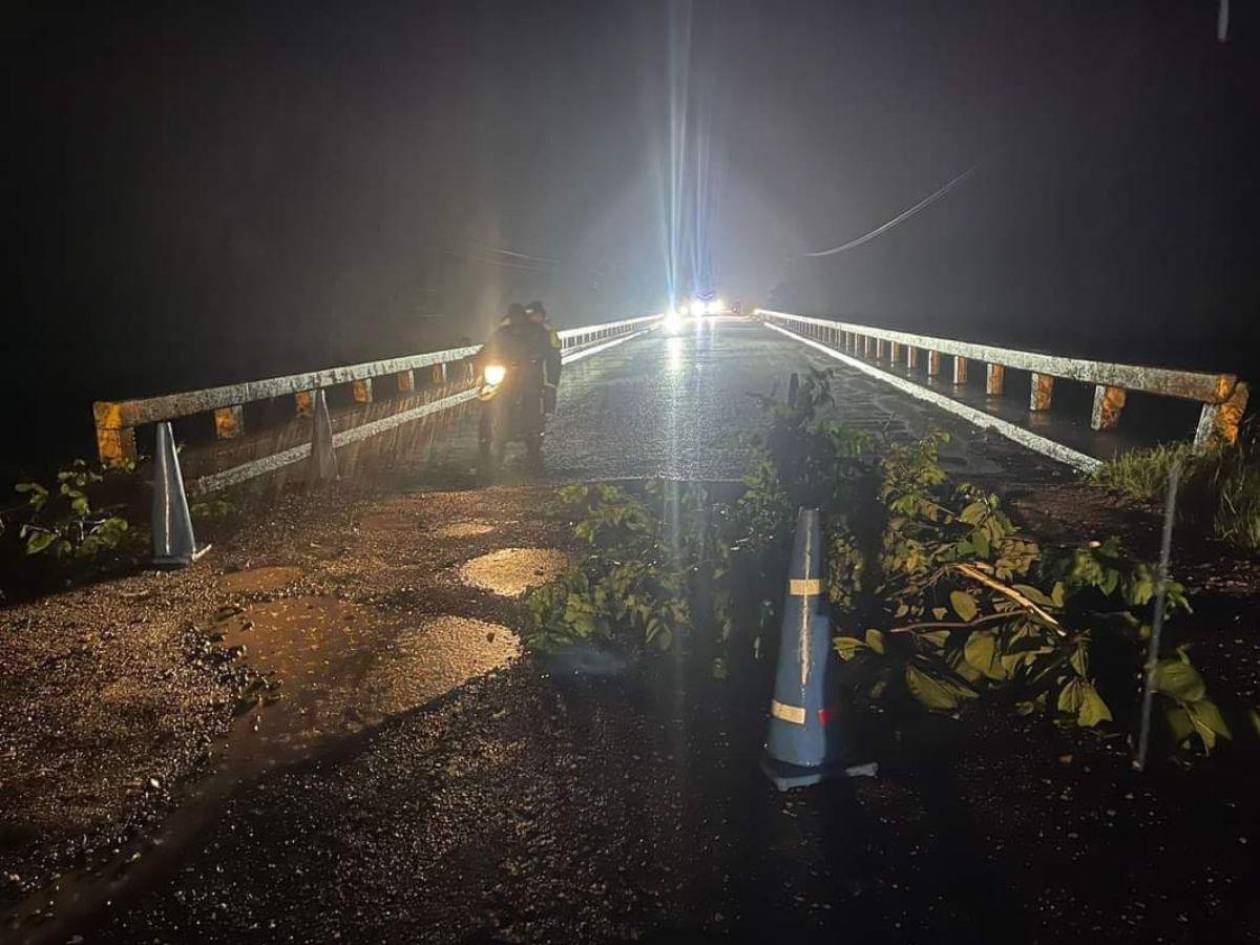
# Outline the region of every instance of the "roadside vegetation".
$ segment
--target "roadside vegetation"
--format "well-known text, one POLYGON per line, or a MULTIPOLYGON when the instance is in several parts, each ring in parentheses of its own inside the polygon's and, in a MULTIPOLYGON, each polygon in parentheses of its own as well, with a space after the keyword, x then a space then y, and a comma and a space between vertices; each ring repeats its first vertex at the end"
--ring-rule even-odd
MULTIPOLYGON (((104 467, 79 458, 51 474, 47 479, 22 481, 13 486, 15 502, 0 514, 0 598, 34 596, 56 587, 140 567, 148 558, 148 526, 147 493, 133 462, 120 467, 104 467)), ((231 501, 218 496, 191 505, 190 509, 196 529, 213 532, 231 522, 237 510, 231 501)))
POLYGON ((1236 445, 1198 451, 1189 442, 1129 451, 1106 463, 1094 476, 1094 482, 1110 491, 1143 502, 1158 502, 1165 496, 1170 471, 1176 463, 1182 466, 1178 511, 1180 517, 1238 548, 1253 552, 1260 551, 1260 457, 1254 428, 1244 431, 1236 445))
MULTIPOLYGON (((991 700, 1020 715, 1043 715, 1060 725, 1114 738, 1135 731, 1157 590, 1156 569, 1128 554, 1116 539, 1070 547, 1045 546, 1013 524, 998 496, 948 477, 937 456, 945 434, 906 443, 883 442, 823 418, 832 397, 826 373, 805 377, 793 404, 765 399, 766 426, 742 495, 730 502, 717 501, 695 484, 650 483, 640 488, 600 485, 568 487, 559 496, 587 550, 563 576, 527 597, 533 624, 527 645, 546 652, 592 639, 648 653, 677 651, 710 662, 717 677, 745 670, 778 635, 777 618, 797 509, 803 505, 824 510, 827 587, 843 688, 850 703, 963 714, 979 700, 991 700)), ((1185 632, 1190 605, 1179 582, 1166 583, 1164 636, 1154 683, 1169 748, 1185 755, 1209 752, 1258 720, 1243 708, 1227 719, 1195 665, 1185 632)))

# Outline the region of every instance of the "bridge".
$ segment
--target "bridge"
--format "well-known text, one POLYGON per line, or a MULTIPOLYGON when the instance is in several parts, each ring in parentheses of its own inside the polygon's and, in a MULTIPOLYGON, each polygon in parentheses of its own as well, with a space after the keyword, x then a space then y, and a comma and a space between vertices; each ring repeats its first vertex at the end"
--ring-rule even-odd
MULTIPOLYGON (((1037 822, 991 829, 967 823, 980 770, 967 769, 960 787, 934 753, 892 794, 845 786, 780 804, 768 795, 754 765, 767 695, 761 683, 713 703, 698 681, 639 688, 614 667, 577 682, 520 659, 521 591, 559 573, 573 537, 550 510, 556 483, 660 478, 732 485, 748 473, 748 436, 762 427, 755 396, 787 393, 792 375, 831 371, 836 420, 899 441, 946 430, 945 464, 962 477, 1008 494, 1023 515, 1070 521, 1081 495, 1070 484, 1120 449, 1168 437, 1232 441, 1246 403, 1247 385, 1232 375, 1105 363, 902 333, 828 318, 760 310, 750 317, 644 317, 564 331, 566 369, 539 477, 511 462, 503 478, 488 482, 476 469, 474 346, 159 397, 97 403, 94 414, 101 460, 118 464, 141 455, 155 425, 175 423, 188 501, 229 495, 254 519, 183 571, 140 573, 13 612, 28 638, 51 635, 66 651, 36 700, 8 689, 6 710, 29 730, 66 732, 55 764, 31 742, 12 793, 15 809, 84 864, 46 884, 59 861, 34 852, 8 880, 28 894, 5 918, 16 941, 328 941, 369 930, 372 938, 445 941, 598 940, 669 934, 770 934, 787 923, 808 938, 855 927, 879 935, 903 919, 914 928, 959 931, 982 903, 1035 901, 1035 893, 993 867, 1002 849, 1028 842, 1037 822), (326 404, 340 485, 324 489, 311 429, 326 404), (105 705, 127 723, 103 723, 85 702, 66 705, 86 674, 99 679, 105 705), (79 635, 106 615, 118 633, 79 635), (112 745, 100 755, 92 727, 107 726, 112 745), (137 828, 110 833, 121 817, 137 828)), ((915 737, 948 755, 964 750, 949 723, 928 722, 915 737)), ((1019 755, 1031 784, 1063 777, 1064 761, 1019 755)), ((1023 928, 1025 906, 1005 905, 998 926, 1023 928)), ((28 669, 50 659, 30 650, 28 669)))
MULTIPOLYGON (((1086 473, 1143 437, 1116 433, 1129 394, 1159 399, 1161 422, 1153 432, 1160 440, 1178 437, 1179 401, 1199 411, 1192 430, 1196 446, 1235 442, 1249 389, 1236 375, 1104 362, 912 334, 829 319, 758 309, 753 318, 649 316, 561 331, 566 364, 647 335, 635 347, 573 377, 565 384, 563 406, 551 431, 552 468, 577 476, 657 476, 698 479, 740 475, 738 467, 719 459, 748 427, 751 401, 741 395, 766 392, 792 372, 813 368, 838 374, 842 420, 862 429, 950 422, 941 412, 1086 473), (1067 403, 1052 412, 1056 382, 1077 389, 1059 393, 1067 403), (775 345, 759 325, 800 344, 775 345), (1082 392, 1091 399, 1087 418, 1077 407, 1082 392), (905 397, 874 396, 883 384, 905 397), (589 468, 578 457, 601 458, 589 468)), ((474 346, 140 400, 96 403, 94 412, 100 461, 108 465, 137 459, 135 429, 147 424, 205 417, 212 422, 215 448, 196 451, 190 493, 199 496, 282 471, 309 458, 314 397, 344 395, 332 447, 344 450, 388 434, 387 453, 405 441, 413 453, 419 424, 467 409, 475 397, 474 346), (246 438, 245 410, 273 421, 261 436, 246 438), (289 422, 275 423, 276 401, 291 402, 289 422)), ((424 441, 449 460, 452 452, 430 435, 424 441)), ((342 464, 354 467, 359 450, 351 449, 342 464)))

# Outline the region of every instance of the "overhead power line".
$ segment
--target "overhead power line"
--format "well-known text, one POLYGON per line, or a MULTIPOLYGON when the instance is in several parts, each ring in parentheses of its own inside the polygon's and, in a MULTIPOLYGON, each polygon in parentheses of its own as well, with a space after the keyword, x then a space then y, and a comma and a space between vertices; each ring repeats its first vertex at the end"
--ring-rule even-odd
POLYGON ((875 229, 857 238, 835 247, 825 250, 802 254, 808 257, 823 257, 835 255, 863 244, 877 237, 940 199, 971 176, 980 165, 977 163, 922 200, 875 229))

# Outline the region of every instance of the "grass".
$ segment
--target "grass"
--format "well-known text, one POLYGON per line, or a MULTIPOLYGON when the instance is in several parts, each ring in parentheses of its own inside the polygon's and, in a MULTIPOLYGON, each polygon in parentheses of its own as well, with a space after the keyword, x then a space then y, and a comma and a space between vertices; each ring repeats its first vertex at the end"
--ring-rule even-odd
POLYGON ((1210 528, 1215 536, 1237 547, 1250 551, 1260 551, 1260 454, 1252 437, 1241 437, 1237 445, 1200 451, 1185 443, 1129 451, 1108 462, 1093 475, 1094 482, 1106 489, 1142 501, 1158 500, 1164 495, 1170 470, 1177 461, 1182 464, 1180 509, 1183 517, 1210 528))

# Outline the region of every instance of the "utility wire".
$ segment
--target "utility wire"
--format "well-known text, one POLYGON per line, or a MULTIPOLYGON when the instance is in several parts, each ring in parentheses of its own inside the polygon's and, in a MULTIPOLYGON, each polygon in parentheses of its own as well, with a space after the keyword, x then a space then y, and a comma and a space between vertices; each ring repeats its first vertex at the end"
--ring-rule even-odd
POLYGON ((934 203, 966 180, 980 165, 975 164, 933 193, 905 211, 873 230, 853 240, 827 250, 805 253, 804 256, 817 258, 835 255, 868 242, 934 203))
POLYGON ((550 264, 559 264, 560 260, 552 258, 536 256, 489 246, 485 244, 472 244, 482 251, 516 258, 524 260, 550 264))

